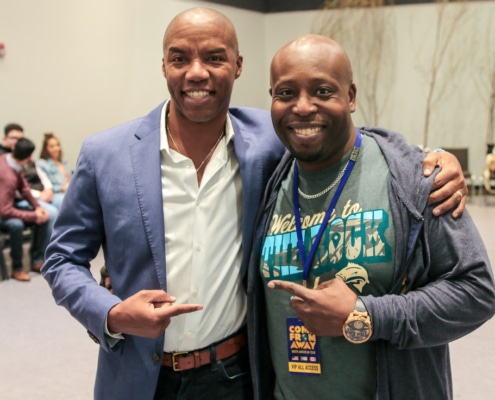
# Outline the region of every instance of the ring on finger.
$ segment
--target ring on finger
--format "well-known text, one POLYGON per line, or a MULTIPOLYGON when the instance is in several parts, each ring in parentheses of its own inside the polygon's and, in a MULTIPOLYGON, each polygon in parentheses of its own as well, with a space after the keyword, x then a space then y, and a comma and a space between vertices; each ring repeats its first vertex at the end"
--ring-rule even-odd
POLYGON ((459 190, 458 190, 454 193, 459 196, 459 201, 462 199, 463 195, 461 191, 459 190))

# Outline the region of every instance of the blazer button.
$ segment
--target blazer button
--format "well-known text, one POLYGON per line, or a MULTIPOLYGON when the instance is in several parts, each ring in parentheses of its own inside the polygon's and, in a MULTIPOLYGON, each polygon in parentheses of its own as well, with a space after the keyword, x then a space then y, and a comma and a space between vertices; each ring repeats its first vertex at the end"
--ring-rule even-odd
POLYGON ((156 362, 161 361, 161 356, 156 353, 153 353, 152 357, 153 361, 155 361, 156 362))

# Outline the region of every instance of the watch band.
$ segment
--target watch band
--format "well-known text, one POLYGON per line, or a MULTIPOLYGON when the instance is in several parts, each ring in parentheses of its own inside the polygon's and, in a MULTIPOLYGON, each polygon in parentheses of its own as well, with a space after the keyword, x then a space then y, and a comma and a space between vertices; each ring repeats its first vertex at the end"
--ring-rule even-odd
POLYGON ((366 306, 364 304, 360 297, 357 297, 355 306, 355 310, 362 313, 367 312, 366 306))

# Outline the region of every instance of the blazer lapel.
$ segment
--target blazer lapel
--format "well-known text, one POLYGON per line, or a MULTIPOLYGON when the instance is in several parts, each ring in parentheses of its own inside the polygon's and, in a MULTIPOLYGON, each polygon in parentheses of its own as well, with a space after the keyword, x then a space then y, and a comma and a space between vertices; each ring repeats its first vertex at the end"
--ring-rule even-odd
POLYGON ((160 117, 162 104, 145 117, 136 130, 135 135, 136 140, 130 147, 130 155, 132 164, 134 183, 148 243, 151 250, 157 274, 161 288, 166 289, 165 258, 164 227, 160 153, 160 117))
POLYGON ((249 255, 251 249, 254 226, 260 200, 263 188, 262 180, 263 174, 263 162, 261 153, 258 148, 259 144, 254 133, 244 129, 237 119, 231 118, 232 123, 234 130, 234 148, 239 164, 242 183, 242 228, 243 260, 241 270, 241 275, 244 279, 246 273, 249 255))

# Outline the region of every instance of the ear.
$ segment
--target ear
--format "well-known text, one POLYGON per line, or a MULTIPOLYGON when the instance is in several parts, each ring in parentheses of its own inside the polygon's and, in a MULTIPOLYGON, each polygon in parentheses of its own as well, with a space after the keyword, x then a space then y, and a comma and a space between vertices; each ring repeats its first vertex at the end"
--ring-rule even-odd
POLYGON ((243 57, 240 53, 237 57, 236 62, 236 67, 235 78, 236 80, 239 76, 240 77, 242 71, 243 57))
POLYGON ((357 89, 355 84, 353 83, 350 84, 348 93, 349 99, 349 108, 351 113, 354 113, 356 110, 356 101, 357 89))
POLYGON ((162 58, 162 73, 166 80, 167 77, 166 76, 165 59, 163 58, 162 58))

